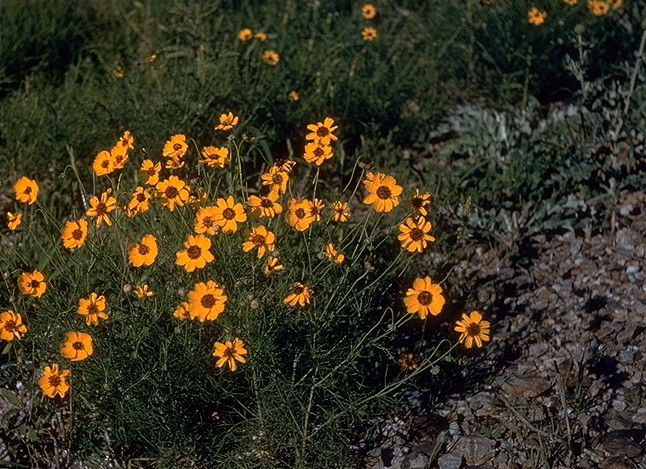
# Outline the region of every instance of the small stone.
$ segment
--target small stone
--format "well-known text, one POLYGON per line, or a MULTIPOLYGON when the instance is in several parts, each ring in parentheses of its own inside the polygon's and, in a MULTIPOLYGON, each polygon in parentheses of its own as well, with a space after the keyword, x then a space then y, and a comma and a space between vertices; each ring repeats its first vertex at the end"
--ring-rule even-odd
POLYGON ((454 455, 456 454, 448 453, 450 454, 445 454, 438 458, 438 469, 458 469, 462 468, 462 460, 463 460, 462 456, 454 455))
POLYGON ((551 387, 550 383, 547 379, 536 376, 507 376, 502 379, 500 385, 502 390, 511 396, 521 398, 531 398, 536 397, 544 393, 551 387))
POLYGON ((479 466, 492 461, 495 456, 495 440, 478 436, 466 436, 459 439, 451 453, 462 455, 469 466, 479 466))

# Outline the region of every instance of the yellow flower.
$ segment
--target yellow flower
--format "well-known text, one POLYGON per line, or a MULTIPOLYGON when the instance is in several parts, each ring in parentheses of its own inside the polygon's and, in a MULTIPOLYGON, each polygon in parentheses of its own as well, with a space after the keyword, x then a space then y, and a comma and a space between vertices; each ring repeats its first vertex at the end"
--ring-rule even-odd
POLYGON ((225 147, 208 146, 203 148, 201 153, 204 159, 199 161, 210 167, 215 167, 224 168, 229 161, 229 149, 225 147))
POLYGON ((315 219, 312 215, 311 210, 313 205, 311 201, 305 199, 301 200, 293 199, 289 203, 289 208, 287 214, 287 220, 290 225, 298 231, 306 231, 315 220, 315 219))
POLYGON ((11 341, 16 340, 20 340, 23 334, 27 332, 27 327, 23 324, 21 315, 10 310, 0 313, 0 340, 11 341))
POLYGON ((150 203, 152 196, 148 190, 143 187, 138 186, 133 193, 132 197, 127 206, 126 209, 127 216, 131 218, 139 214, 142 214, 146 212, 150 209, 150 203))
POLYGON ((292 160, 278 160, 276 163, 280 170, 287 173, 289 175, 291 175, 295 166, 296 166, 296 162, 292 160))
POLYGON ((191 319, 197 319, 201 322, 208 320, 216 320, 225 309, 228 298, 224 293, 224 287, 209 279, 206 283, 202 282, 195 285, 194 289, 188 293, 188 306, 191 319))
POLYGON ((490 322, 482 320, 482 315, 477 311, 472 311, 469 315, 463 314, 462 319, 457 321, 454 330, 460 333, 459 342, 464 344, 467 348, 471 348, 474 342, 477 347, 482 347, 484 342, 490 341, 490 322))
POLYGON ((376 17, 377 13, 377 11, 374 5, 370 3, 367 3, 362 6, 362 14, 364 18, 368 20, 372 20, 376 17))
POLYGON ((113 165, 115 170, 123 169, 128 160, 128 146, 123 146, 120 142, 111 149, 110 155, 112 159, 113 165))
POLYGON ((238 223, 243 223, 247 220, 247 216, 242 205, 242 204, 235 202, 232 196, 230 196, 226 200, 220 197, 216 202, 216 206, 214 209, 215 223, 221 227, 223 233, 233 233, 237 231, 238 227, 238 223))
POLYGON ((343 263, 345 259, 345 255, 341 253, 340 254, 332 243, 327 243, 326 248, 325 255, 327 259, 339 265, 343 263))
POLYGON ((279 196, 286 192, 289 179, 289 173, 280 167, 278 166, 273 166, 266 172, 261 175, 261 185, 270 187, 270 191, 276 193, 277 196, 279 196))
POLYGON ((254 37, 255 39, 261 42, 265 42, 266 41, 268 37, 266 33, 264 32, 259 32, 254 35, 254 37))
POLYGON ((414 355, 411 353, 402 353, 399 358, 398 362, 402 371, 412 371, 416 370, 419 366, 416 360, 414 355))
POLYGON ((14 186, 15 197, 19 202, 26 203, 30 205, 34 204, 36 201, 38 196, 39 188, 38 184, 35 181, 23 176, 17 180, 14 186))
POLYGON ((38 271, 31 272, 26 272, 21 275, 18 280, 19 288, 22 294, 39 298, 46 292, 47 288, 46 278, 45 275, 38 271))
POLYGON ((427 193, 421 193, 417 188, 415 194, 411 198, 411 205, 414 211, 419 215, 425 217, 428 215, 431 202, 431 195, 427 193))
POLYGON ((188 200, 190 195, 190 187, 182 180, 175 176, 170 176, 169 178, 159 182, 155 185, 159 198, 160 196, 162 205, 166 206, 170 211, 174 211, 176 206, 184 206, 188 200))
POLYGON ((330 145, 331 142, 339 139, 332 133, 339 127, 334 125, 334 121, 331 117, 326 117, 323 122, 319 122, 315 124, 308 124, 307 129, 311 132, 306 135, 306 140, 310 140, 321 145, 330 145))
POLYGON ((292 102, 296 102, 300 100, 300 95, 297 90, 293 90, 288 93, 288 100, 292 102))
POLYGON ((122 148, 127 152, 134 149, 134 137, 131 133, 130 131, 124 131, 123 135, 121 137, 118 141, 116 145, 122 148))
POLYGON ((371 42, 377 40, 378 36, 378 32, 376 28, 372 27, 365 27, 361 32, 362 37, 364 41, 371 42))
POLYGON ((282 206, 277 201, 279 197, 278 192, 271 192, 265 196, 257 196, 253 195, 249 196, 248 202, 252 214, 260 218, 267 218, 271 219, 282 212, 282 206))
POLYGON ((268 50, 263 52, 263 59, 265 63, 271 66, 276 66, 280 61, 280 57, 279 53, 273 50, 268 50))
POLYGON ((103 295, 98 295, 92 292, 88 298, 81 298, 79 301, 78 313, 86 318, 85 319, 87 326, 98 325, 100 321, 108 318, 108 314, 105 312, 107 307, 106 300, 103 295))
POLYGON ((66 340, 61 349, 62 356, 72 361, 80 361, 84 360, 93 354, 93 341, 91 336, 86 333, 73 331, 66 333, 66 340))
POLYGON ((240 30, 238 34, 238 37, 240 41, 244 42, 248 41, 253 38, 253 32, 251 28, 245 28, 241 30, 240 30))
POLYGON ((420 253, 425 250, 429 242, 434 242, 435 238, 429 234, 432 228, 432 226, 430 222, 419 216, 416 221, 412 218, 407 218, 404 223, 399 226, 400 234, 398 238, 403 248, 410 252, 416 252, 420 253))
POLYGON ((145 184, 152 186, 155 186, 159 181, 159 176, 162 168, 161 163, 155 163, 149 159, 145 159, 142 163, 140 170, 146 178, 145 184))
POLYGON ((121 68, 119 67, 113 70, 113 76, 117 79, 123 79, 125 76, 125 71, 121 68))
POLYGON ((292 288, 292 293, 286 297, 283 301, 283 303, 289 306, 294 307, 298 306, 302 308, 306 308, 310 305, 311 299, 313 292, 310 288, 299 282, 295 282, 292 288))
POLYGON ((593 15, 597 16, 601 16, 605 15, 609 12, 610 8, 610 4, 606 1, 602 0, 588 0, 587 6, 589 10, 593 15))
POLYGON ((186 136, 182 134, 175 134, 165 144, 163 148, 162 155, 169 159, 166 164, 166 167, 172 169, 177 169, 184 166, 184 157, 186 156, 188 149, 188 145, 186 141, 186 136))
POLYGON ((257 249, 257 255, 259 259, 263 257, 266 254, 274 251, 275 247, 275 234, 263 226, 258 226, 251 229, 246 242, 242 245, 244 252, 248 252, 254 249, 257 249))
POLYGON ((130 247, 128 255, 130 264, 136 267, 149 266, 154 263, 158 254, 158 245, 155 236, 151 235, 145 235, 139 243, 130 247))
POLYGON ((305 145, 305 151, 304 158, 307 163, 314 164, 320 166, 327 160, 333 158, 333 151, 331 146, 327 145, 322 145, 318 143, 312 142, 305 145))
POLYGON ((7 212, 7 226, 9 230, 14 231, 18 230, 20 227, 22 223, 22 214, 19 212, 15 213, 9 212, 7 212))
POLYGON ((183 320, 187 320, 191 319, 191 315, 189 310, 190 308, 189 304, 186 302, 184 302, 176 308, 173 314, 173 315, 176 319, 183 320))
POLYGON ((265 275, 270 276, 285 269, 284 267, 280 262, 278 258, 273 256, 269 256, 267 262, 264 267, 263 271, 265 275))
POLYGON ((430 314, 435 316, 440 313, 445 303, 445 299, 442 295, 442 290, 441 286, 437 284, 433 284, 431 278, 427 276, 422 278, 415 278, 412 288, 408 288, 404 301, 408 313, 419 315, 421 319, 425 319, 430 314))
POLYGON ((62 239, 64 247, 70 250, 74 250, 83 246, 86 241, 88 233, 88 223, 84 218, 77 221, 72 220, 66 222, 62 232, 62 239))
POLYGON ((528 12, 528 23, 535 26, 539 26, 545 23, 547 17, 547 13, 543 10, 539 10, 537 7, 532 7, 528 12))
POLYGON ((333 206, 334 218, 333 217, 334 222, 346 223, 350 220, 351 212, 348 203, 340 201, 336 201, 333 206))
POLYGON ((215 235, 219 231, 220 227, 215 223, 216 215, 216 208, 211 206, 205 207, 199 209, 196 215, 195 223, 194 227, 194 231, 199 234, 204 234, 215 235))
POLYGON ((226 114, 221 114, 219 118, 219 125, 215 126, 215 130, 228 131, 232 130, 236 126, 237 126, 239 122, 239 118, 232 113, 231 111, 226 114))
POLYGON ((189 235, 184 244, 185 250, 176 253, 176 264, 184 267, 187 272, 192 272, 196 269, 202 269, 209 263, 216 259, 210 251, 211 245, 211 240, 207 237, 203 235, 189 235))
POLYGON ((146 284, 142 284, 144 285, 140 285, 136 286, 135 291, 136 296, 140 299, 144 299, 149 298, 154 296, 154 292, 150 290, 148 285, 146 284))
POLYGON ((89 200, 90 207, 85 214, 89 217, 96 218, 96 226, 99 227, 104 223, 111 227, 112 221, 109 214, 117 208, 117 200, 110 195, 110 190, 102 193, 100 199, 95 196, 89 200))
POLYGON ((369 193, 362 202, 367 205, 372 205, 377 212, 390 212, 400 203, 399 198, 403 191, 402 187, 398 185, 394 177, 380 173, 375 173, 369 172, 363 182, 364 186, 369 193))
POLYGON ((310 209, 310 215, 314 220, 316 222, 320 221, 322 212, 323 211, 325 207, 325 202, 320 199, 315 199, 311 202, 310 209))
POLYGON ((245 355, 249 352, 244 348, 245 344, 241 339, 235 338, 232 343, 230 340, 225 343, 215 342, 214 347, 213 356, 218 358, 216 366, 220 368, 226 364, 233 373, 237 370, 237 362, 242 363, 246 363, 245 355))
POLYGON ((104 150, 98 153, 95 158, 93 164, 93 169, 94 173, 98 176, 102 176, 110 174, 115 170, 113 158, 110 152, 104 150))
POLYGON ((62 370, 58 364, 53 364, 50 366, 45 367, 43 375, 39 381, 39 385, 44 395, 50 398, 55 398, 56 395, 64 398, 70 388, 69 379, 71 373, 70 370, 62 370))

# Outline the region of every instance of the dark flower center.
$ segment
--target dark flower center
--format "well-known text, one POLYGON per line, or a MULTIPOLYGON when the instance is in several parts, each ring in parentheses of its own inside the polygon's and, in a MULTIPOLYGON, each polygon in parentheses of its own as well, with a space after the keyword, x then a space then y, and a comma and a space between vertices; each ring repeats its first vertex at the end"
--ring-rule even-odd
POLYGON ((177 143, 173 145, 173 149, 176 151, 179 151, 182 147, 183 146, 179 143, 177 143))
POLYGON ((423 239, 424 237, 424 233, 421 229, 417 228, 413 228, 410 232, 410 238, 414 241, 419 241, 423 239))
POLYGON ((88 308, 88 314, 93 315, 93 314, 97 314, 100 311, 95 303, 92 303, 88 308))
POLYGON ((466 331, 467 335, 472 336, 474 337, 479 335, 480 333, 480 326, 479 324, 471 323, 466 327, 466 331))
POLYGON ((418 299, 419 303, 425 306, 431 303, 432 299, 432 296, 430 292, 426 291, 423 291, 418 294, 418 299))
POLYGON ((153 176, 155 175, 157 171, 156 171, 155 167, 152 167, 148 169, 147 172, 149 176, 153 176))
POLYGON ((32 192, 32 188, 28 186, 28 187, 25 188, 24 191, 25 194, 30 194, 32 192))
POLYGON ((304 218, 305 218, 306 214, 305 210, 303 208, 299 208, 297 209, 296 209, 294 213, 295 213, 296 217, 301 219, 304 218))
POLYGON ((15 328, 16 330, 16 322, 13 320, 7 320, 9 321, 5 322, 4 327, 7 331, 12 332, 15 328))
POLYGON ((72 343, 72 347, 76 350, 84 350, 84 344, 81 342, 79 341, 72 343))
POLYGON ((82 239, 83 235, 83 233, 81 229, 75 229, 72 233, 72 238, 76 240, 78 240, 82 239))
POLYGON ((322 148, 318 147, 314 150, 314 154, 316 157, 320 157, 323 156, 325 152, 324 151, 322 148))
POLYGON ((303 293, 304 291, 304 286, 300 285, 295 285, 293 288, 293 293, 297 295, 299 295, 303 293))
POLYGON ((204 218, 202 222, 205 227, 209 228, 213 226, 214 222, 214 220, 209 216, 208 216, 204 218))
POLYGON ((105 203, 103 202, 98 202, 96 209, 97 215, 101 215, 106 214, 107 207, 105 203))
POLYGON ((101 164, 101 167, 106 168, 108 168, 110 163, 109 160, 103 160, 101 164))
POLYGON ((376 195, 381 199, 388 199, 391 197, 392 193, 390 189, 386 186, 381 186, 376 190, 376 195))
POLYGON ((223 217, 228 220, 231 220, 235 218, 235 211, 231 208, 226 208, 223 212, 223 217))
POLYGON ((62 380, 60 376, 58 375, 53 375, 48 378, 49 385, 53 387, 58 387, 62 382, 62 380))
POLYGON ((40 281, 36 280, 31 280, 30 285, 32 289, 37 289, 39 287, 40 283, 40 281))
POLYGON ((282 184, 283 179, 281 175, 279 174, 274 174, 272 177, 272 181, 273 183, 278 185, 282 184))
POLYGON ((328 127, 322 126, 317 129, 317 132, 316 132, 319 137, 324 137, 328 135, 329 133, 328 127))
POLYGON ((192 245, 194 246, 189 247, 187 251, 188 256, 192 259, 196 259, 200 257, 201 255, 201 248, 198 246, 192 245))
POLYGON ((171 199, 176 198, 179 194, 179 190, 178 192, 177 188, 171 186, 166 189, 164 193, 166 197, 166 198, 171 199))
POLYGON ((141 255, 145 255, 149 253, 149 249, 147 245, 142 244, 138 246, 138 251, 141 255))
POLYGON ((265 243, 265 236, 257 234, 252 237, 251 241, 256 247, 260 247, 264 245, 265 243))
POLYGON ((142 202, 146 201, 146 197, 144 193, 138 193, 136 197, 137 201, 142 202))
POLYGON ((420 208, 423 204, 423 199, 420 197, 414 197, 412 200, 412 204, 414 208, 420 208))
POLYGON ((200 301, 201 305, 205 308, 210 308, 214 306, 216 302, 216 299, 214 295, 210 294, 207 294, 202 297, 200 301))
POLYGON ((273 208, 273 202, 267 198, 262 198, 261 201, 261 206, 265 208, 273 208))

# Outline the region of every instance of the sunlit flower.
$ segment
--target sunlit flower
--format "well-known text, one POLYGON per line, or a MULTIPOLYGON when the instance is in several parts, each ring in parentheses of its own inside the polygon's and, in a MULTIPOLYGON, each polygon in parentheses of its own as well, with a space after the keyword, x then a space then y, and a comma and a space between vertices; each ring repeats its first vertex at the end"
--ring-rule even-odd
POLYGON ((69 379, 71 372, 70 370, 62 370, 58 364, 53 364, 50 366, 46 366, 44 370, 43 375, 39 381, 39 385, 44 395, 50 398, 54 398, 57 395, 64 398, 70 388, 69 379))
POLYGON ((23 323, 21 315, 10 310, 0 313, 0 340, 11 341, 16 340, 20 340, 23 334, 27 333, 27 328, 23 323))
POLYGON ((280 262, 278 258, 273 256, 269 256, 265 265, 263 271, 265 275, 270 276, 283 270, 284 270, 284 266, 280 262))
POLYGON ((410 252, 416 252, 420 253, 425 250, 429 242, 434 242, 435 238, 429 234, 432 228, 432 226, 430 222, 419 216, 416 220, 412 218, 407 218, 404 223, 399 226, 400 233, 398 238, 403 248, 410 252))
POLYGON ((206 283, 202 282, 195 285, 194 289, 188 293, 188 297, 189 311, 192 319, 197 319, 201 322, 208 320, 216 320, 225 309, 228 298, 224 291, 224 287, 209 279, 206 283))
POLYGON ((417 188, 415 194, 411 198, 411 205, 414 211, 419 215, 425 217, 428 215, 431 202, 431 195, 427 193, 421 193, 417 188))
POLYGON ((318 198, 311 201, 310 210, 310 215, 314 220, 316 222, 320 221, 322 213, 325 207, 325 202, 318 198))
POLYGON ((275 234, 263 226, 252 227, 246 241, 242 245, 244 251, 248 252, 257 248, 257 254, 258 258, 262 258, 265 254, 273 252, 275 248, 275 234))
POLYGON ((299 306, 297 307, 305 308, 310 305, 311 299, 313 292, 310 288, 299 282, 295 282, 292 288, 292 293, 287 296, 283 301, 283 303, 289 306, 294 307, 299 306))
POLYGON ((339 252, 331 242, 326 245, 325 257, 329 260, 337 264, 342 264, 345 260, 345 255, 339 252))
POLYGON ((111 150, 110 154, 113 164, 115 170, 123 169, 128 161, 128 148, 123 146, 118 142, 111 150))
POLYGON ((263 59, 265 63, 271 66, 276 66, 280 61, 280 57, 279 53, 273 50, 267 50, 263 52, 263 59))
POLYGON ((607 1, 603 0, 588 0, 587 6, 589 10, 593 15, 598 16, 602 16, 608 13, 610 9, 610 5, 607 1))
POLYGON ((415 371, 419 366, 415 358, 414 354, 410 353, 403 353, 399 356, 398 363, 402 371, 415 371))
POLYGON ((110 174, 115 170, 114 163, 112 156, 108 151, 103 150, 98 153, 95 158, 92 165, 94 173, 98 176, 102 176, 110 174))
POLYGON ((203 235, 189 235, 184 243, 185 250, 176 253, 176 264, 184 267, 187 272, 192 272, 196 269, 202 269, 209 263, 216 259, 210 251, 211 245, 211 240, 207 237, 203 235))
POLYGON ((14 186, 15 197, 19 202, 26 203, 30 205, 35 203, 37 199, 39 191, 39 186, 35 181, 23 176, 17 180, 14 186))
POLYGON ((253 37, 253 32, 251 28, 245 28, 241 30, 240 30, 238 34, 238 37, 240 41, 245 42, 251 40, 253 37))
POLYGON ((547 17, 547 13, 543 10, 539 10, 537 7, 532 7, 528 12, 527 17, 528 15, 528 20, 529 24, 531 24, 535 26, 539 26, 545 23, 547 17))
POLYGON ((370 42, 374 41, 378 39, 378 31, 376 28, 372 27, 365 27, 361 32, 362 37, 364 41, 370 42))
POLYGON ((96 226, 99 227, 104 223, 111 227, 112 221, 109 215, 112 212, 117 209, 117 200, 110 195, 110 190, 102 193, 99 199, 95 196, 91 198, 89 202, 90 208, 87 210, 86 215, 92 218, 96 218, 96 226))
POLYGON ((152 186, 155 186, 159 182, 159 178, 162 167, 161 163, 155 163, 149 159, 145 159, 142 163, 140 170, 146 178, 145 184, 152 186))
POLYGON ((25 272, 21 274, 18 280, 19 288, 22 294, 39 298, 46 292, 47 289, 46 276, 37 270, 32 272, 25 272))
POLYGON ((127 206, 126 209, 127 216, 131 218, 139 214, 142 214, 146 212, 150 209, 150 203, 152 196, 148 190, 143 187, 139 186, 135 190, 132 195, 132 197, 127 206))
POLYGON ((369 193, 364 199, 363 203, 367 205, 372 205, 377 212, 391 212, 400 202, 399 198, 403 191, 402 187, 398 185, 394 177, 380 173, 375 173, 369 172, 363 182, 364 186, 369 193))
POLYGON ((226 200, 220 197, 216 202, 216 205, 214 209, 215 222, 221 229, 223 233, 233 233, 237 231, 238 227, 238 223, 243 223, 247 220, 247 216, 241 203, 236 203, 233 197, 229 196, 226 200))
POLYGON ((198 210, 196 215, 194 227, 194 231, 198 234, 202 234, 215 235, 220 229, 219 225, 216 222, 217 213, 216 208, 212 206, 203 207, 198 210))
POLYGON ((445 303, 445 299, 442 294, 442 290, 441 286, 437 284, 433 284, 431 278, 427 276, 422 278, 416 278, 413 283, 412 288, 408 288, 404 301, 408 313, 419 315, 421 319, 426 319, 429 313, 434 316, 440 314, 445 303))
POLYGON ((296 102, 300 100, 300 94, 295 90, 291 90, 288 94, 288 100, 292 102, 296 102))
POLYGON ((266 33, 264 32, 259 32, 254 35, 254 38, 260 42, 264 42, 266 41, 268 37, 266 33))
POLYGON ((286 172, 290 177, 296 165, 296 162, 288 159, 289 160, 280 160, 275 163, 279 167, 281 171, 286 172))
POLYGON ((237 126, 239 122, 239 118, 232 113, 231 111, 226 114, 221 114, 219 118, 219 124, 215 128, 215 130, 228 131, 232 130, 236 126, 237 126))
POLYGON ((66 339, 60 351, 63 357, 73 361, 80 361, 84 360, 93 354, 93 341, 91 336, 86 333, 73 331, 66 333, 66 339))
POLYGON ((9 212, 7 212, 7 226, 9 230, 14 231, 18 230, 20 227, 22 223, 22 214, 19 212, 15 213, 9 212))
POLYGON ((460 333, 459 342, 464 344, 467 348, 471 348, 474 342, 477 347, 482 347, 484 342, 490 341, 490 322, 482 320, 482 316, 480 312, 476 311, 472 311, 469 315, 463 314, 461 320, 456 321, 456 326, 454 330, 460 333))
POLYGON ((333 154, 332 147, 328 145, 322 145, 318 143, 312 142, 305 145, 305 151, 304 158, 307 163, 314 164, 320 166, 327 160, 332 158, 333 154))
POLYGON ((155 293, 151 290, 147 284, 142 284, 144 285, 140 285, 136 286, 135 291, 136 296, 140 299, 144 299, 148 298, 153 297, 155 293))
POLYGON ((130 131, 124 131, 124 132, 118 141, 116 145, 121 147, 127 152, 134 149, 134 137, 130 131))
POLYGON ((191 315, 189 310, 190 308, 189 304, 187 302, 183 302, 176 308, 173 314, 173 317, 180 320, 187 320, 191 319, 191 315))
POLYGON ((321 145, 330 145, 331 142, 339 139, 332 133, 339 127, 334 125, 334 121, 331 117, 326 117, 323 122, 308 125, 307 129, 311 132, 306 135, 306 140, 310 140, 321 145))
POLYGON ((368 20, 372 20, 376 17, 377 13, 377 11, 375 7, 372 3, 367 3, 362 6, 362 14, 364 18, 368 20))
POLYGON ((218 358, 216 366, 220 368, 226 364, 233 373, 237 370, 237 363, 246 363, 245 355, 248 353, 244 343, 241 339, 236 338, 232 341, 228 341, 225 343, 215 342, 214 347, 213 356, 218 358))
POLYGON ((334 217, 333 218, 334 222, 344 223, 348 222, 351 215, 350 207, 347 202, 338 201, 334 203, 333 208, 334 217))
POLYGON ((279 196, 286 192, 289 179, 289 173, 278 166, 272 166, 269 170, 261 175, 261 185, 270 187, 270 191, 275 193, 279 196))
POLYGON ((210 167, 215 167, 224 168, 229 161, 229 149, 225 147, 206 146, 202 150, 202 155, 204 159, 200 160, 201 163, 205 164, 210 167))
POLYGON ((166 168, 175 169, 181 168, 184 164, 184 158, 186 155, 188 150, 188 146, 185 135, 181 134, 177 134, 172 136, 165 144, 163 148, 162 155, 169 159, 166 163, 166 168))
POLYGON ((287 214, 287 220, 290 225, 298 231, 306 231, 315 220, 315 219, 312 215, 311 210, 313 205, 311 201, 304 199, 303 200, 291 199, 289 203, 289 206, 287 214))
POLYGON ((63 246, 70 250, 74 250, 83 246, 86 241, 88 233, 88 223, 84 218, 77 221, 73 220, 67 221, 63 228, 62 235, 63 246))
POLYGON ((282 212, 282 207, 278 202, 279 195, 275 192, 271 192, 265 196, 257 196, 253 195, 249 196, 248 203, 252 214, 260 218, 273 218, 282 212))
POLYGON ((144 236, 140 242, 130 247, 128 254, 130 264, 136 267, 149 266, 154 263, 158 254, 158 245, 155 236, 150 234, 144 236))
POLYGON ((176 176, 170 176, 169 178, 158 182, 155 187, 156 187, 157 193, 161 200, 162 205, 166 206, 170 211, 174 211, 176 206, 184 206, 189 199, 190 193, 190 187, 182 180, 176 176))
POLYGON ((98 295, 94 292, 87 298, 81 298, 79 301, 78 313, 85 318, 86 324, 90 326, 99 324, 100 320, 104 320, 108 318, 108 314, 106 313, 107 303, 104 295, 98 295))

